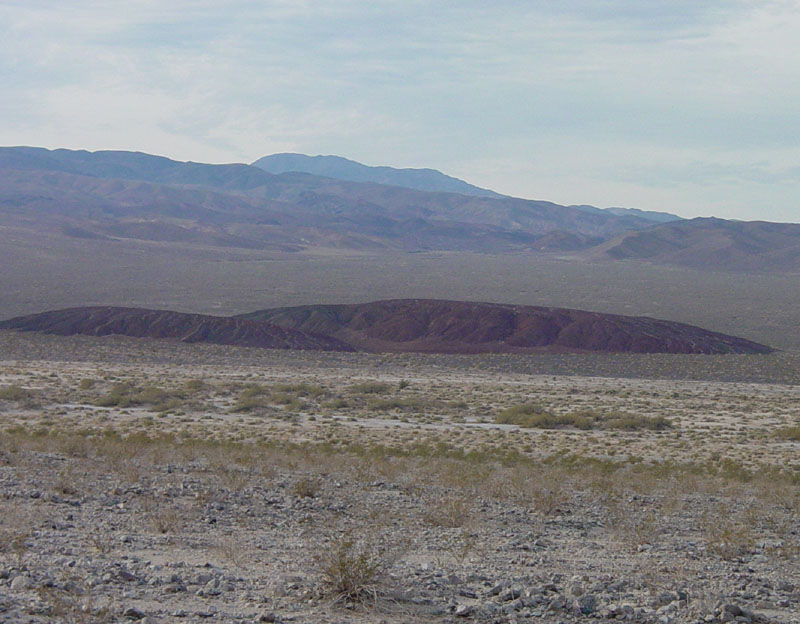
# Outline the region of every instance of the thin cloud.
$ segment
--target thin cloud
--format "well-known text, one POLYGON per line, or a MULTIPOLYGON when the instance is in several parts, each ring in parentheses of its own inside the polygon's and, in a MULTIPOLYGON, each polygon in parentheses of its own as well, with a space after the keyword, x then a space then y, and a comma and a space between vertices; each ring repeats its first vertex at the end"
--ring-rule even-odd
POLYGON ((568 203, 624 204, 655 209, 662 203, 682 200, 684 212, 702 212, 712 199, 701 181, 714 185, 714 202, 728 184, 730 214, 749 210, 741 198, 760 191, 782 202, 796 182, 789 173, 800 167, 800 116, 794 104, 800 97, 799 14, 797 2, 624 0, 502 1, 368 2, 364 0, 177 1, 138 0, 114 7, 95 0, 69 2, 0 2, 0 77, 7 86, 0 95, 0 143, 90 148, 131 148, 194 160, 249 162, 271 151, 335 153, 377 164, 436 167, 504 192, 568 203))

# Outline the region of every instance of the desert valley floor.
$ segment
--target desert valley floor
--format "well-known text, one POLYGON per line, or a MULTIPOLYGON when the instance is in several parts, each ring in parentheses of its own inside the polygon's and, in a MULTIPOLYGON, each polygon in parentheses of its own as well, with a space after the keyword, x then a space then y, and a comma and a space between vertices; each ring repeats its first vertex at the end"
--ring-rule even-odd
POLYGON ((800 600, 800 435, 798 357, 790 352, 759 356, 425 356, 273 351, 116 338, 58 337, 0 331, 0 619, 4 622, 501 622, 564 622, 605 620, 651 622, 799 622, 800 600))

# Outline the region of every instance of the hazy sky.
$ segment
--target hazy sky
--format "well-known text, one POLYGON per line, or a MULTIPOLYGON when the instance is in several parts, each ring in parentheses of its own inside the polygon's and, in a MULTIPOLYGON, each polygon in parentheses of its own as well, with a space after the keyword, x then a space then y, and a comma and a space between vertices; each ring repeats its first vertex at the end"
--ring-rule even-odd
POLYGON ((372 165, 434 168, 506 194, 553 201, 670 211, 683 215, 800 222, 800 1, 688 0, 229 0, 55 0, 0 1, 0 145, 139 150, 179 159, 209 162, 250 162, 264 155, 284 151, 341 155, 372 165))

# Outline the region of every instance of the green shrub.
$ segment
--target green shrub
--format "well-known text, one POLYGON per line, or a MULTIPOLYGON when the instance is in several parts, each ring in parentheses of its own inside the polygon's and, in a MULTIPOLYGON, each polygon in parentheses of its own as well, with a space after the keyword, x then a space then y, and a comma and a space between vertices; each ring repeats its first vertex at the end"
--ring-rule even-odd
POLYGON ((243 412, 247 412, 257 408, 264 407, 269 403, 269 399, 270 389, 264 386, 256 384, 250 384, 243 389, 238 399, 231 409, 231 411, 239 413, 243 412))
POLYGON ((309 404, 294 396, 290 401, 283 403, 284 410, 294 412, 306 410, 309 406, 309 404))
POLYGON ((198 392, 206 388, 206 384, 202 379, 196 378, 187 381, 184 385, 185 391, 192 393, 198 392))
POLYGON ((320 491, 321 487, 321 483, 319 479, 312 476, 304 476, 296 479, 292 484, 290 491, 294 496, 305 498, 314 498, 320 491))
POLYGON ((439 400, 410 397, 406 398, 372 399, 367 402, 367 408, 374 411, 390 411, 397 410, 405 412, 443 412, 466 407, 466 404, 462 402, 448 402, 439 400))
POLYGON ((336 398, 321 405, 326 408, 333 409, 342 409, 350 407, 350 403, 347 399, 341 398, 336 398))
POLYGON ((17 385, 9 385, 0 387, 0 400, 16 401, 20 401, 31 397, 32 395, 31 391, 23 388, 17 385))
POLYGON ((388 392, 391 388, 390 384, 381 382, 376 382, 365 382, 353 385, 349 389, 350 392, 356 394, 379 394, 388 392))
POLYGON ((572 427, 587 430, 594 427, 596 420, 596 416, 577 413, 562 415, 556 415, 535 404, 523 404, 506 409, 495 418, 495 422, 499 424, 512 424, 527 428, 539 428, 550 429, 572 427))
POLYGON ((120 407, 124 408, 136 404, 134 397, 136 388, 130 384, 124 383, 114 385, 108 393, 98 398, 95 402, 96 405, 102 407, 120 407))
POLYGON ((672 422, 663 417, 650 417, 616 412, 605 414, 589 410, 559 415, 550 412, 535 404, 523 404, 506 409, 494 418, 497 424, 512 424, 527 428, 534 428, 551 429, 572 427, 583 430, 600 429, 605 429, 631 431, 641 430, 662 431, 673 427, 672 422))
POLYGON ((649 417, 645 416, 619 413, 610 416, 605 419, 603 423, 603 428, 629 431, 640 430, 662 431, 673 427, 673 422, 663 417, 649 417))
POLYGON ((128 383, 114 384, 110 391, 96 400, 95 405, 102 407, 116 407, 125 408, 135 406, 151 406, 156 411, 165 411, 178 408, 182 405, 184 396, 182 392, 173 390, 169 391, 156 386, 147 386, 140 388, 128 383))
POLYGON ((383 555, 379 550, 356 540, 348 536, 344 536, 333 543, 324 554, 315 558, 321 574, 324 592, 333 597, 335 601, 362 602, 370 599, 375 600, 378 596, 379 580, 387 565, 383 555))
POLYGON ((783 427, 778 429, 774 432, 774 436, 779 439, 789 441, 800 441, 800 426, 789 426, 787 427, 783 427))
POLYGON ((292 393, 300 397, 317 397, 325 393, 325 389, 318 385, 303 383, 296 384, 276 384, 272 387, 272 391, 276 393, 292 393))

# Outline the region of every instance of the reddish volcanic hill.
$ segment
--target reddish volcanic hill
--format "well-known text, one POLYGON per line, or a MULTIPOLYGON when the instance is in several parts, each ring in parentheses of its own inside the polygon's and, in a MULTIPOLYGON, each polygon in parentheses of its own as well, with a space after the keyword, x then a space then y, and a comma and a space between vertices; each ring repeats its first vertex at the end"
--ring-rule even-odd
POLYGON ((753 342, 688 325, 644 317, 630 317, 566 309, 452 301, 415 299, 382 301, 352 305, 316 305, 264 310, 237 317, 223 317, 120 307, 94 307, 72 308, 19 317, 0 323, 0 328, 64 335, 117 335, 278 349, 392 352, 465 353, 610 352, 711 354, 772 352, 771 348, 753 342))
POLYGON ((204 342, 218 344, 280 349, 354 351, 352 347, 334 338, 289 328, 279 327, 262 321, 132 308, 110 307, 83 307, 58 310, 14 318, 0 323, 0 329, 12 329, 62 335, 117 335, 163 339, 174 339, 189 343, 204 342))
POLYGON ((355 305, 314 305, 263 310, 238 317, 264 321, 291 329, 333 336, 361 350, 380 352, 439 352, 446 353, 595 351, 611 352, 709 354, 744 353, 769 353, 771 348, 757 343, 684 324, 645 317, 631 317, 565 309, 454 301, 413 299, 381 301, 355 305))

